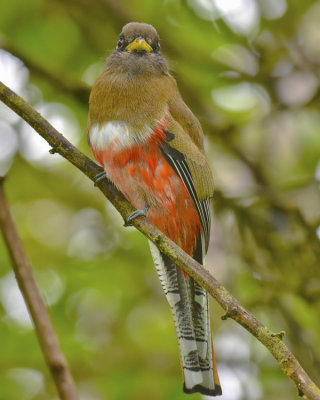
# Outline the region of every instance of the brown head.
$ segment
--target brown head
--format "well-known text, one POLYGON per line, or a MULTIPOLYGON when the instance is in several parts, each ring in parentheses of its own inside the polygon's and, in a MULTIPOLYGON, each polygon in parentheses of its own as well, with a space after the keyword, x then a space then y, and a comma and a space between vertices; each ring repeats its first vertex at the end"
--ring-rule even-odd
POLYGON ((107 72, 115 73, 124 73, 129 76, 136 75, 147 75, 145 76, 168 74, 168 68, 167 63, 160 52, 160 39, 154 27, 148 24, 143 23, 131 22, 124 26, 118 40, 116 47, 107 60, 106 69, 107 72))
POLYGON ((142 23, 131 22, 124 26, 120 35, 119 38, 116 49, 120 51, 143 53, 158 53, 160 46, 160 40, 157 32, 154 27, 148 24, 142 23))

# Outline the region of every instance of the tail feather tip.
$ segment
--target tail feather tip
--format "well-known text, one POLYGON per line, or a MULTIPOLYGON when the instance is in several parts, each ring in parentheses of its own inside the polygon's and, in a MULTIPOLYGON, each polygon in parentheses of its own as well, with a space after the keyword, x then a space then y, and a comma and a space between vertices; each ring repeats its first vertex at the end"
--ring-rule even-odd
POLYGON ((197 393, 198 392, 204 395, 213 397, 222 395, 222 390, 220 385, 215 385, 215 388, 213 389, 208 388, 201 385, 196 385, 193 387, 191 389, 186 387, 184 383, 183 388, 184 393, 189 394, 197 393))

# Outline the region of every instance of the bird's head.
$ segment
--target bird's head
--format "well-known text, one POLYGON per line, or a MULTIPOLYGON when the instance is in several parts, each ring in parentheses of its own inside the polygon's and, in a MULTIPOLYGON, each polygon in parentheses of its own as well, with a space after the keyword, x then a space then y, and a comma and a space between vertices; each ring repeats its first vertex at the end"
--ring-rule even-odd
POLYGON ((160 48, 160 41, 157 32, 154 27, 148 24, 142 23, 131 22, 124 26, 118 40, 116 48, 117 51, 122 52, 136 53, 141 55, 149 53, 157 53, 160 48))

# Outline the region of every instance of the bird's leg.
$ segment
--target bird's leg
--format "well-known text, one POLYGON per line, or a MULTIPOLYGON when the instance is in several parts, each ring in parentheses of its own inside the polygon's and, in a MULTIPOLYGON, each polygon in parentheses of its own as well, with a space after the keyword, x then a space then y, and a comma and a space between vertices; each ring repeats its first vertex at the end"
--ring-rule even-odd
POLYGON ((104 179, 106 179, 106 173, 107 172, 104 171, 100 172, 96 175, 95 176, 93 179, 94 181, 94 185, 95 187, 98 183, 99 182, 104 179))
POLYGON ((126 226, 128 224, 134 219, 139 216, 147 216, 147 213, 150 207, 148 203, 146 203, 143 209, 137 210, 131 213, 126 222, 126 226))

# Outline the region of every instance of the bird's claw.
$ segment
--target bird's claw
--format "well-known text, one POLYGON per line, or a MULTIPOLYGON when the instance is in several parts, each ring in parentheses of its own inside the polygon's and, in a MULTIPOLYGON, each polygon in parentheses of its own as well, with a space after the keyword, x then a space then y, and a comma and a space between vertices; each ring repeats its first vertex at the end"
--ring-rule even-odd
POLYGON ((95 177, 93 178, 94 182, 94 186, 96 186, 98 183, 99 182, 104 179, 106 179, 106 172, 104 171, 99 172, 96 176, 95 174, 95 177))
POLYGON ((128 217, 125 225, 127 226, 128 225, 132 222, 132 220, 139 216, 147 216, 147 213, 150 207, 148 203, 146 203, 143 209, 137 210, 136 210, 129 215, 131 216, 128 217))

